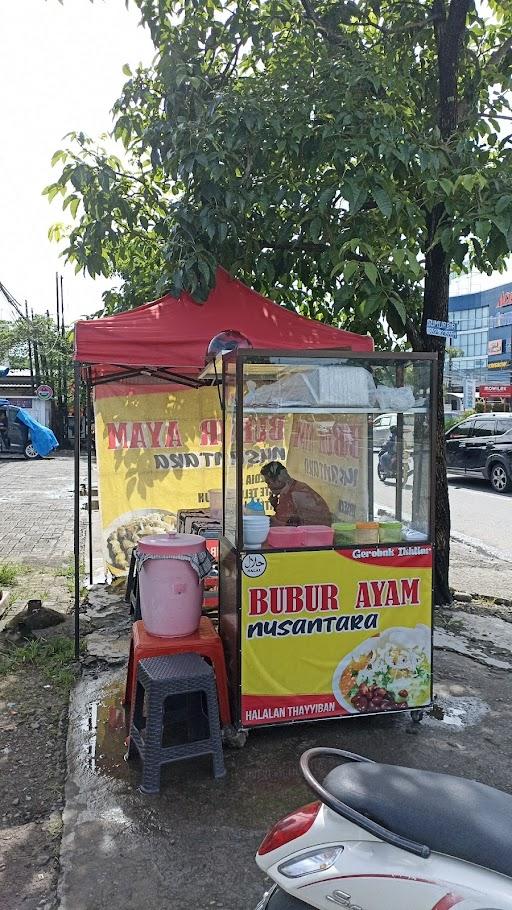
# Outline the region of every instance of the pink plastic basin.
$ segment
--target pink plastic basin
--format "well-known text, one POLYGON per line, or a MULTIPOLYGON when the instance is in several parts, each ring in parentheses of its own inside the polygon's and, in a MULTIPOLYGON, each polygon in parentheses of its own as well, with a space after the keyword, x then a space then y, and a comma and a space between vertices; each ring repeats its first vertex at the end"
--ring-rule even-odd
MULTIPOLYGON (((161 637, 173 636, 180 637, 194 633, 198 628, 201 616, 203 593, 203 585, 197 574, 188 561, 183 560, 154 558, 144 561, 139 573, 139 588, 142 619, 149 634, 161 637)), ((168 556, 191 555, 206 549, 206 540, 199 535, 171 533, 141 538, 138 547, 139 551, 150 556, 168 556)))
POLYGON ((334 539, 334 529, 328 526, 319 526, 312 525, 301 527, 303 546, 308 547, 332 546, 334 539))
POLYGON ((276 548, 300 548, 303 544, 303 537, 302 533, 303 529, 299 527, 288 526, 284 527, 271 527, 268 535, 267 542, 269 546, 276 548))

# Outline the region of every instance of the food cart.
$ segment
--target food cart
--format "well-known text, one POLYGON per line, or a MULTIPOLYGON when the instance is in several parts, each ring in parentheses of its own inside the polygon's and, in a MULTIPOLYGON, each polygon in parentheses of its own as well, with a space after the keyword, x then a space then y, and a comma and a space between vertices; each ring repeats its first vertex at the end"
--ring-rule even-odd
POLYGON ((225 646, 233 715, 240 732, 252 727, 359 715, 409 711, 416 721, 432 698, 432 584, 434 492, 434 403, 436 399, 436 354, 352 353, 341 351, 279 351, 239 349, 220 358, 210 372, 220 381, 223 409, 223 533, 220 543, 220 632, 225 646), (259 545, 244 538, 244 513, 255 504, 273 522, 274 510, 261 469, 267 462, 280 462, 300 489, 311 488, 330 508, 332 532, 324 537, 306 520, 300 529, 292 518, 288 523, 295 537, 281 546, 271 535, 259 545), (374 423, 385 414, 394 430, 394 473, 378 474, 380 444, 373 444, 374 423))

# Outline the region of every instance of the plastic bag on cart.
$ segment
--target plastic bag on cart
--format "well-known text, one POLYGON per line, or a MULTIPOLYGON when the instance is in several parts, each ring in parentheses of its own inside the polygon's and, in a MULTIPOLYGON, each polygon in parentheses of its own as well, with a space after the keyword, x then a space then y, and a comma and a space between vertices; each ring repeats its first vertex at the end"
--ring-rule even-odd
POLYGON ((342 365, 317 367, 287 374, 273 382, 257 387, 251 386, 244 399, 244 407, 298 407, 302 406, 363 407, 374 406, 376 390, 372 374, 363 367, 342 365))
POLYGON ((376 393, 379 407, 385 410, 398 411, 406 411, 415 407, 415 401, 413 391, 410 386, 395 388, 382 385, 378 385, 376 393))

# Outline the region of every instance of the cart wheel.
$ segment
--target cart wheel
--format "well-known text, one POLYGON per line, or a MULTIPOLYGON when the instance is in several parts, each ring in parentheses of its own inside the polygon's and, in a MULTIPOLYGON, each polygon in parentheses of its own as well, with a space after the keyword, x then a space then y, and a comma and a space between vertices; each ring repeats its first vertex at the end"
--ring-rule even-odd
POLYGON ((411 713, 411 719, 414 724, 419 724, 422 720, 424 716, 424 712, 421 710, 412 710, 411 713))
POLYGON ((248 731, 241 728, 237 728, 233 726, 227 726, 222 729, 222 734, 223 742, 227 747, 235 749, 242 749, 246 744, 248 736, 248 731))

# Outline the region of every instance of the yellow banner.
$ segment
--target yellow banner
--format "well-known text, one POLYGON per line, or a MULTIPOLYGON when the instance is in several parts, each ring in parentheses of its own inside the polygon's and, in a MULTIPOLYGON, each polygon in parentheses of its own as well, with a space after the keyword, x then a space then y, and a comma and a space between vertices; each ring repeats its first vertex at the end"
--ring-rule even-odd
MULTIPOLYGON (((168 392, 160 386, 110 384, 97 387, 95 397, 95 433, 99 480, 99 497, 105 557, 108 568, 115 574, 127 573, 131 550, 140 537, 174 528, 178 510, 208 508, 208 490, 222 488, 222 421, 217 388, 168 392)), ((283 417, 262 415, 244 419, 244 499, 268 499, 268 490, 259 472, 263 464, 274 459, 286 461, 290 421, 283 417)), ((233 469, 229 474, 234 479, 236 473, 233 469)))
POLYGON ((242 614, 241 637, 242 685, 242 723, 246 726, 415 708, 429 704, 431 697, 431 619, 432 551, 430 545, 414 546, 403 544, 351 549, 340 551, 248 553, 242 559, 242 614))
POLYGON ((335 520, 367 520, 367 485, 366 481, 367 449, 367 415, 344 415, 333 419, 333 415, 297 415, 293 419, 287 468, 292 477, 309 484, 324 498, 335 520))

